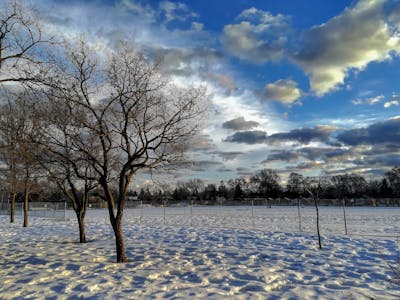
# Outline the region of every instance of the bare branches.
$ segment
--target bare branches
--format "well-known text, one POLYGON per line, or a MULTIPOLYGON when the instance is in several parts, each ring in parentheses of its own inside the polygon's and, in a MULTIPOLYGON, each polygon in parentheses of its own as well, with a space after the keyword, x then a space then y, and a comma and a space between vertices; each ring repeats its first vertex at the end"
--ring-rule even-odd
POLYGON ((47 54, 44 45, 54 43, 54 37, 46 37, 41 28, 39 20, 33 10, 24 6, 16 0, 8 0, 4 8, 0 13, 0 83, 11 82, 29 82, 40 81, 38 75, 46 70, 39 66, 45 63, 47 54))

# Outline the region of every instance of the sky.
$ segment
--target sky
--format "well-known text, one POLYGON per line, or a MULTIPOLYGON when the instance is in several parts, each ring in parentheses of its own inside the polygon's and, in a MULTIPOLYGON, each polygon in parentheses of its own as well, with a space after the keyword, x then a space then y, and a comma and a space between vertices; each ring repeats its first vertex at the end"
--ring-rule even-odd
POLYGON ((356 1, 286 0, 274 1, 222 0, 172 1, 106 0, 75 1, 38 0, 29 2, 40 12, 42 21, 50 32, 62 33, 71 38, 84 32, 91 42, 102 47, 113 47, 121 39, 130 40, 137 49, 155 57, 164 57, 162 68, 173 80, 182 84, 201 84, 207 87, 210 110, 189 155, 193 163, 188 169, 177 171, 169 175, 174 180, 198 178, 211 182, 250 175, 263 168, 275 169, 283 179, 293 171, 307 176, 357 173, 372 179, 400 164, 400 19, 400 0, 362 0, 356 1))

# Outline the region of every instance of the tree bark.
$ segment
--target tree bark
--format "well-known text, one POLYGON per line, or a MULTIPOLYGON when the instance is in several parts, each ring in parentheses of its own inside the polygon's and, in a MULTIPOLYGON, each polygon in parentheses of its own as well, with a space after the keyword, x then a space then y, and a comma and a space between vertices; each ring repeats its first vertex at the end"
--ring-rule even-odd
POLYGON ((29 189, 28 185, 29 181, 29 170, 27 167, 26 171, 24 183, 24 206, 23 204, 24 214, 23 227, 28 227, 28 217, 29 199, 29 189))
POLYGON ((114 224, 113 222, 113 227, 114 231, 116 248, 117 259, 117 263, 122 263, 127 262, 126 250, 125 245, 124 235, 123 235, 121 218, 116 218, 114 224))
POLYGON ((15 219, 15 207, 16 197, 16 193, 17 192, 13 191, 11 197, 11 201, 10 218, 10 223, 14 223, 15 219))
POLYGON ((321 237, 320 232, 320 218, 319 213, 318 202, 317 198, 314 198, 314 202, 316 211, 316 215, 317 231, 319 247, 319 249, 322 249, 321 237))
POLYGON ((79 227, 79 237, 80 243, 86 243, 86 235, 84 219, 84 215, 80 213, 76 213, 79 227))
POLYGON ((24 214, 23 227, 28 227, 28 214, 29 196, 29 192, 26 188, 25 190, 23 210, 24 208, 24 214))

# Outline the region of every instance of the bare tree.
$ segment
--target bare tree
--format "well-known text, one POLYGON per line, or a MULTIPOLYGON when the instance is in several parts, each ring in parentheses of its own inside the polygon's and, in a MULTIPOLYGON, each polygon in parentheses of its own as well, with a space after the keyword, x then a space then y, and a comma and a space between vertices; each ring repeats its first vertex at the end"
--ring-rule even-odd
POLYGON ((15 202, 19 184, 22 186, 24 198, 24 219, 23 226, 28 227, 28 204, 30 189, 34 183, 33 176, 35 176, 37 163, 35 157, 37 150, 30 140, 30 137, 36 134, 37 128, 37 124, 30 108, 30 99, 26 93, 14 93, 3 91, 3 102, 0 108, 0 139, 3 161, 8 167, 8 171, 9 184, 11 192, 11 212, 10 220, 14 223, 15 206, 15 202))
POLYGON ((326 178, 322 176, 318 176, 320 177, 306 177, 303 182, 303 185, 306 192, 312 197, 314 204, 316 212, 316 223, 319 249, 322 249, 322 246, 320 230, 320 222, 319 205, 319 201, 322 194, 326 189, 328 186, 328 182, 326 178))
POLYGON ((110 221, 114 231, 117 257, 117 262, 127 262, 122 224, 122 219, 127 192, 133 176, 141 170, 156 168, 180 159, 187 148, 187 142, 196 133, 202 113, 200 102, 204 97, 204 89, 192 87, 180 88, 166 80, 159 70, 159 64, 147 61, 144 55, 135 53, 129 46, 123 45, 110 56, 105 65, 105 73, 99 66, 99 58, 81 41, 77 48, 68 55, 69 66, 60 68, 60 83, 58 89, 51 94, 52 98, 67 102, 74 127, 69 136, 74 150, 90 167, 93 172, 86 179, 96 180, 103 191, 103 197, 107 201, 110 221), (117 186, 117 191, 113 192, 113 186, 117 186))

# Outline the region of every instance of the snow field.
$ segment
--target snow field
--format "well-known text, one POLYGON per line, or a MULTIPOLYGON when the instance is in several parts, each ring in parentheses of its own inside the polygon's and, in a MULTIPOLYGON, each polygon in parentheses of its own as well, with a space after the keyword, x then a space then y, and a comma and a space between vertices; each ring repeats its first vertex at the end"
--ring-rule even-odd
MULTIPOLYGON (((83 245, 78 243, 78 228, 74 218, 64 221, 32 218, 29 228, 21 228, 22 220, 18 217, 15 224, 9 225, 7 216, 0 216, 0 299, 116 299, 352 299, 398 299, 400 295, 400 285, 396 283, 388 265, 396 263, 399 252, 399 242, 397 238, 378 237, 370 238, 341 235, 342 222, 332 225, 331 221, 340 220, 340 209, 321 208, 322 218, 332 229, 325 229, 322 221, 323 237, 323 249, 318 251, 315 233, 289 231, 297 229, 297 211, 281 207, 256 211, 254 231, 248 207, 230 208, 218 215, 213 209, 201 212, 195 208, 191 228, 189 218, 182 218, 182 210, 191 208, 166 208, 166 225, 164 226, 163 209, 135 210, 126 210, 124 228, 129 262, 125 264, 115 264, 113 233, 107 220, 105 210, 90 210, 87 217, 87 235, 89 242, 83 245)), ((395 234, 398 227, 400 216, 399 209, 354 208, 349 216, 352 229, 377 235, 395 234)), ((306 229, 315 230, 305 221, 312 217, 312 209, 304 208, 304 224, 306 229)))

